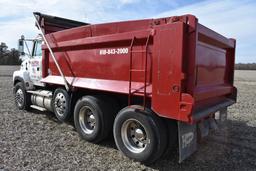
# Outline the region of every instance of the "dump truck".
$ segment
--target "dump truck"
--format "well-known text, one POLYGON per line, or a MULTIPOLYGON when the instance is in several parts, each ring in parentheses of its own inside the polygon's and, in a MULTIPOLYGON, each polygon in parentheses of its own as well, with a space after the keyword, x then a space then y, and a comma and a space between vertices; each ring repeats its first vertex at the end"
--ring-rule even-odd
POLYGON ((208 135, 209 131, 217 129, 219 124, 227 119, 227 108, 236 102, 237 89, 234 85, 234 69, 236 40, 231 38, 227 38, 199 23, 197 18, 192 15, 175 16, 155 19, 150 19, 94 24, 86 23, 35 12, 34 14, 37 27, 41 33, 34 39, 26 39, 23 35, 18 43, 20 52, 24 59, 19 70, 14 72, 13 79, 15 102, 20 110, 33 108, 42 111, 52 111, 60 122, 70 120, 74 121, 74 125, 81 138, 94 143, 98 143, 113 134, 116 146, 126 156, 134 160, 149 164, 157 160, 167 151, 172 148, 178 149, 180 163, 195 152, 199 146, 197 141, 208 135), (28 41, 32 41, 32 48, 28 48, 28 41), (26 47, 28 52, 23 52, 26 47))

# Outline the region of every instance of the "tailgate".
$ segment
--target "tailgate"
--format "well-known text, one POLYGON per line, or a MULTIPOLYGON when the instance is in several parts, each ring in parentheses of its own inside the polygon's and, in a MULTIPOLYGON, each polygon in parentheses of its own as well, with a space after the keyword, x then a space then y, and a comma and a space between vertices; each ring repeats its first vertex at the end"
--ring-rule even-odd
POLYGON ((222 108, 230 105, 235 102, 235 98, 231 98, 236 91, 233 85, 234 73, 235 44, 235 39, 229 39, 215 32, 200 24, 197 25, 198 34, 196 43, 195 64, 195 71, 194 84, 193 95, 195 102, 195 113, 193 119, 200 119, 205 115, 209 115, 210 112, 214 112, 222 108))

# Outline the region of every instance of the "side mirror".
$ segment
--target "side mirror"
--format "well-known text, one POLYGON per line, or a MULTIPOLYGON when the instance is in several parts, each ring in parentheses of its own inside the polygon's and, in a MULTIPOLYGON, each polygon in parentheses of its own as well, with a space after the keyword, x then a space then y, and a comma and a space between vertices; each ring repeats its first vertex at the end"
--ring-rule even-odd
POLYGON ((18 40, 18 50, 22 56, 25 55, 24 48, 24 41, 25 39, 23 35, 22 34, 21 39, 18 40))

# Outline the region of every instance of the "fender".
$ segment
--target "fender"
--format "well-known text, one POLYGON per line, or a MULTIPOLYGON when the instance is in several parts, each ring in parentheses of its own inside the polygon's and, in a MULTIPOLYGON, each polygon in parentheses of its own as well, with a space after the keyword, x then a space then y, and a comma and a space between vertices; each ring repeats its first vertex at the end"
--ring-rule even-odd
POLYGON ((15 76, 13 79, 13 86, 17 85, 16 84, 16 83, 21 82, 24 84, 24 82, 23 78, 22 78, 19 76, 15 76))
POLYGON ((28 71, 18 70, 19 71, 15 71, 13 74, 13 85, 14 85, 18 82, 22 82, 26 90, 30 90, 34 88, 34 86, 30 79, 29 74, 29 72, 28 71))

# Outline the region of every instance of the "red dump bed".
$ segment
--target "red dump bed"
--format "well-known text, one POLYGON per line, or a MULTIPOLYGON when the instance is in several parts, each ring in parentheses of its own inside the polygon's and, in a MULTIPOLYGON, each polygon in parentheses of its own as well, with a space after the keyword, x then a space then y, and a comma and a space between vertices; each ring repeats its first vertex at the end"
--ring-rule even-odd
MULTIPOLYGON (((195 122, 235 102, 236 98, 236 90, 233 84, 234 71, 235 39, 229 39, 217 33, 198 23, 197 18, 191 15, 185 15, 158 19, 152 19, 101 24, 76 26, 77 27, 67 29, 63 27, 52 29, 52 24, 48 31, 44 20, 40 20, 44 28, 47 38, 60 66, 70 85, 77 88, 97 90, 117 93, 126 94, 131 98, 134 96, 146 96, 150 99, 151 107, 155 112, 161 116, 187 122, 195 122)), ((49 52, 45 45, 43 46, 43 82, 51 84, 64 84, 49 52)))

